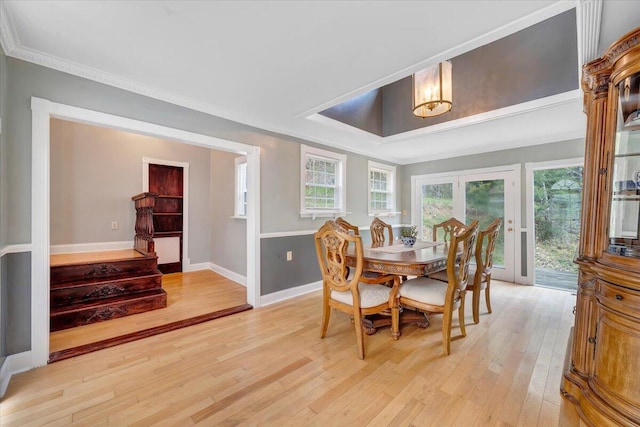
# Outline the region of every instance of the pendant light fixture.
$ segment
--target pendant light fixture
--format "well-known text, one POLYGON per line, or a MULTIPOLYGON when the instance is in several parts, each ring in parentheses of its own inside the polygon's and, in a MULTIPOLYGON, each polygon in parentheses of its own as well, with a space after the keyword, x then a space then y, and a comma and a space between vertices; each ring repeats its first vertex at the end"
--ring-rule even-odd
POLYGON ((435 116, 443 114, 451 110, 452 106, 452 65, 450 61, 445 61, 413 74, 413 114, 422 118, 435 116))

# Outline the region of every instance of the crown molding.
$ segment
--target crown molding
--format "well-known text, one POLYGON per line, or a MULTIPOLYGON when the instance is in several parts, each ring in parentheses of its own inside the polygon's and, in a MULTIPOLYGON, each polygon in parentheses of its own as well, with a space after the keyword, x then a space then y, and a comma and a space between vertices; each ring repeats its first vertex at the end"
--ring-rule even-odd
POLYGON ((114 74, 70 61, 17 45, 8 56, 48 68, 107 85, 148 97, 228 119, 234 120, 232 113, 214 106, 185 97, 174 95, 168 92, 146 84, 114 74))
POLYGON ((7 9, 6 2, 0 1, 0 44, 3 50, 6 55, 11 55, 19 44, 19 38, 10 14, 7 9))
POLYGON ((576 17, 577 21, 577 28, 578 54, 579 68, 583 64, 589 62, 598 57, 598 48, 601 26, 601 20, 603 3, 602 0, 578 0, 576 17))

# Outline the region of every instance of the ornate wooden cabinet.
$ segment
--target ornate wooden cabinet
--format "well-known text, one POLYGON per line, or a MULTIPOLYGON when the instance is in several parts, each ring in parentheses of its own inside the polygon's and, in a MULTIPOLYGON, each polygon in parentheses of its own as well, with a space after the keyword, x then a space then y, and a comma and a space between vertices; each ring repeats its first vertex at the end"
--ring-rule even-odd
POLYGON ((610 47, 601 58, 586 64, 583 69, 584 102, 588 120, 586 142, 581 234, 578 259, 579 269, 579 286, 575 311, 575 325, 570 339, 567 358, 561 390, 564 397, 575 404, 584 422, 594 426, 640 426, 640 238, 639 234, 640 214, 640 27, 624 36, 610 47))

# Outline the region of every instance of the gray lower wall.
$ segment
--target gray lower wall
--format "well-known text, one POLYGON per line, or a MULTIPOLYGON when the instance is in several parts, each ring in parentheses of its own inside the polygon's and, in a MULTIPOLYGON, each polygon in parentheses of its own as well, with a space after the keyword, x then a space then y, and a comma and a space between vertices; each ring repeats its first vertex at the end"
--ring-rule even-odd
MULTIPOLYGON (((265 238, 261 239, 262 260, 261 271, 261 295, 267 295, 271 293, 322 280, 319 268, 312 234, 305 235, 265 238), (286 251, 292 251, 292 261, 286 261, 286 251)), ((371 243, 371 235, 368 229, 361 229, 360 234, 364 245, 371 243)), ((393 226, 394 240, 399 236, 399 226, 393 226)), ((360 227, 368 227, 368 224, 364 224, 360 227)))
MULTIPOLYGON (((31 305, 24 307, 23 300, 31 301, 31 256, 30 252, 6 254, 2 259, 2 271, 3 281, 6 281, 6 305, 3 309, 4 316, 3 323, 6 327, 5 335, 6 355, 15 354, 29 350, 31 346, 31 305)), ((5 295, 1 295, 5 301, 5 295)))
POLYGON ((5 256, 0 257, 0 326, 2 326, 0 329, 1 332, 0 337, 0 369, 5 358, 8 354, 7 349, 7 331, 6 327, 7 323, 8 301, 8 290, 6 285, 7 281, 7 257, 5 256))
POLYGON ((261 239, 262 258, 261 263, 261 295, 266 295, 275 292, 314 282, 321 280, 321 276, 316 255, 313 236, 308 234, 296 236, 267 238, 261 239), (292 251, 292 261, 286 261, 286 251, 292 251))

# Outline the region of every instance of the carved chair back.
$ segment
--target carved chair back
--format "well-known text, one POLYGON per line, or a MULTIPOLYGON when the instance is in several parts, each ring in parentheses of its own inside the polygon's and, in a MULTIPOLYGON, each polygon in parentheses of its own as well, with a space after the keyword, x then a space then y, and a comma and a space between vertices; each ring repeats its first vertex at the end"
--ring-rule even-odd
POLYGON ((482 278, 490 275, 493 264, 493 257, 497 240, 502 222, 501 218, 496 218, 487 228, 479 231, 475 250, 476 272, 474 280, 475 285, 478 286, 482 280, 482 278))
POLYGON ((474 220, 468 227, 460 228, 451 237, 447 261, 447 273, 449 284, 447 295, 451 293, 458 293, 455 291, 465 291, 469 280, 469 266, 472 258, 478 231, 478 221, 474 220))
POLYGON ((347 291, 352 291, 355 301, 359 301, 358 294, 358 283, 362 275, 363 261, 363 249, 360 235, 352 235, 334 221, 327 221, 314 235, 315 244, 318 261, 322 275, 325 292, 329 292, 333 290, 342 292, 347 291), (356 256, 357 262, 352 274, 349 276, 349 268, 346 263, 346 252, 350 243, 355 245, 356 256))
POLYGON ((438 231, 442 230, 441 234, 443 239, 442 241, 447 242, 451 241, 453 235, 460 230, 465 228, 467 226, 465 224, 453 217, 441 223, 433 225, 432 229, 434 242, 438 240, 438 231))
POLYGON ((359 227, 350 223, 343 218, 342 217, 338 217, 335 221, 336 223, 348 231, 353 233, 355 235, 359 235, 359 227))
POLYGON ((377 217, 375 217, 371 223, 370 228, 372 244, 377 246, 384 245, 386 240, 385 235, 385 229, 388 235, 388 244, 391 245, 393 244, 393 233, 392 226, 384 222, 377 217))

